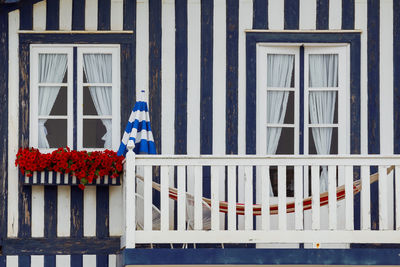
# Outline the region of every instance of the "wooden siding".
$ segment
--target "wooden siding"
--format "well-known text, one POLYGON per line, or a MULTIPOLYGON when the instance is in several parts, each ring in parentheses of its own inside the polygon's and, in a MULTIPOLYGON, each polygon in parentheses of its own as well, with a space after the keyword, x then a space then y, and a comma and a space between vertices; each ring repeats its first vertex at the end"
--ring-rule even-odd
MULTIPOLYGON (((273 30, 296 29, 361 29, 360 100, 352 105, 360 105, 358 114, 354 113, 351 119, 360 121, 359 133, 354 134, 360 145, 352 148, 352 153, 400 153, 400 51, 399 47, 400 15, 398 1, 388 0, 329 1, 321 0, 242 0, 238 1, 184 0, 169 1, 153 0, 80 0, 32 1, 1 7, 0 57, 3 63, 10 59, 8 69, 4 63, 0 68, 2 122, 0 130, 1 139, 0 218, 4 256, 0 256, 0 266, 97 266, 115 266, 118 247, 118 237, 121 233, 121 191, 119 187, 107 188, 88 188, 84 193, 75 187, 31 187, 18 184, 18 172, 13 163, 18 147, 28 144, 29 122, 23 120, 29 110, 29 76, 28 46, 20 43, 17 30, 92 30, 133 30, 133 46, 121 45, 122 52, 121 86, 139 90, 148 88, 153 129, 159 153, 174 154, 255 154, 255 134, 245 129, 255 116, 255 96, 246 95, 246 29, 268 29, 273 30), (89 245, 102 240, 107 248, 99 248, 89 245), (67 249, 60 236, 66 237, 72 246, 67 249), (26 244, 26 252, 19 253, 22 244, 26 244), (18 238, 26 238, 31 242, 23 243, 18 238), (55 256, 64 248, 66 254, 55 256), (47 237, 47 246, 42 243, 47 237)), ((121 96, 121 120, 123 129, 136 95, 135 90, 126 90, 121 96)), ((372 225, 378 225, 378 204, 372 213, 372 225)), ((238 199, 243 202, 243 189, 239 186, 238 199)), ((243 182, 239 171, 239 185, 243 182)), ((188 183, 189 191, 194 186, 188 183)), ((209 187, 203 190, 209 194, 209 187)), ((239 225, 245 224, 239 219, 239 225)))

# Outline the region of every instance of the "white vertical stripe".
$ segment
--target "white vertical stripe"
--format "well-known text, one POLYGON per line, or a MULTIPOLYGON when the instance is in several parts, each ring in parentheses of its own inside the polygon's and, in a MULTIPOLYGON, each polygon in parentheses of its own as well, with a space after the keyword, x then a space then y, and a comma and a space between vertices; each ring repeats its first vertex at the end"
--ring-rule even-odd
MULTIPOLYGON (((270 197, 269 193, 270 183, 270 171, 269 166, 262 166, 258 168, 260 168, 261 180, 261 194, 262 192, 261 199, 261 229, 266 231, 270 229, 270 197)), ((258 225, 258 221, 257 224, 257 229, 259 229, 258 225)))
POLYGON ((72 0, 60 0, 59 10, 59 29, 62 30, 71 30, 72 24, 72 0))
POLYGON ((83 255, 83 263, 82 261, 83 267, 96 267, 96 255, 83 255))
POLYGON ((161 106, 162 110, 161 127, 162 131, 161 136, 162 141, 161 144, 161 154, 174 154, 174 143, 175 137, 174 133, 175 119, 175 8, 173 0, 162 1, 162 56, 161 62, 162 64, 162 74, 161 78, 162 90, 161 106))
POLYGON ((329 1, 329 29, 341 29, 342 13, 342 1, 340 0, 333 0, 329 1))
POLYGON ((17 267, 18 265, 18 256, 7 256, 6 261, 7 261, 6 264, 7 267, 17 267))
POLYGON ((187 76, 188 74, 187 105, 187 150, 188 154, 196 155, 200 154, 200 100, 200 71, 201 61, 200 63, 201 55, 201 15, 200 0, 188 0, 188 69, 187 76))
POLYGON ((316 29, 316 0, 301 0, 299 3, 300 7, 299 8, 300 15, 299 13, 299 28, 302 29, 316 29))
POLYGON ((111 30, 122 30, 123 28, 123 1, 121 0, 111 0, 111 26, 110 24, 111 30))
POLYGON ((71 218, 70 206, 71 200, 71 191, 70 186, 58 186, 57 203, 57 235, 63 237, 61 236, 65 236, 65 237, 70 235, 70 230, 71 224, 70 226, 71 218))
POLYGON ((97 20, 98 16, 97 17, 98 11, 98 0, 85 0, 85 30, 97 30, 97 26, 98 22, 97 20))
POLYGON ((361 83, 360 92, 361 97, 360 102, 360 132, 361 154, 368 154, 368 121, 367 117, 368 113, 367 108, 367 95, 368 97, 367 88, 368 78, 367 74, 368 70, 367 65, 367 0, 355 0, 355 28, 363 31, 361 35, 361 64, 360 62, 361 70, 360 79, 361 83))
POLYGON ((388 177, 386 168, 383 166, 379 166, 378 169, 379 175, 378 186, 379 194, 378 192, 379 198, 379 230, 388 230, 389 228, 389 224, 388 217, 389 213, 388 200, 388 194, 387 190, 388 182, 388 177))
MULTIPOLYGON (((31 266, 29 267, 43 267, 44 265, 44 256, 40 255, 32 255, 31 258, 31 266)), ((18 262, 16 265, 10 265, 14 267, 18 266, 18 262)), ((10 257, 7 257, 7 267, 8 265, 8 258, 10 257)))
POLYGON ((42 186, 32 186, 32 208, 31 212, 32 216, 31 231, 32 237, 43 237, 44 235, 44 187, 42 186))
POLYGON ((109 262, 108 267, 116 267, 116 261, 117 259, 115 254, 111 254, 113 255, 109 255, 109 262))
POLYGON ((56 267, 70 267, 71 265, 71 259, 70 255, 56 255, 56 267))
POLYGON ((268 23, 269 29, 274 30, 279 30, 284 29, 284 1, 282 0, 269 0, 268 5, 268 23))
POLYGON ((371 212, 370 208, 371 204, 370 199, 370 167, 368 166, 361 166, 361 179, 362 185, 361 194, 361 230, 370 230, 371 228, 371 212))
POLYGON ((95 236, 96 234, 96 227, 94 227, 96 224, 96 186, 87 186, 84 191, 84 203, 83 207, 84 223, 83 221, 84 229, 84 236, 95 236))
POLYGON ((110 186, 109 193, 109 207, 110 205, 109 214, 109 219, 110 221, 109 226, 109 230, 110 236, 119 236, 123 234, 122 223, 121 217, 122 218, 123 218, 122 211, 122 209, 115 207, 122 207, 123 203, 122 192, 122 186, 110 186))
MULTIPOLYGON (((19 28, 19 10, 8 13, 9 23, 9 34, 8 47, 9 59, 15 59, 13 60, 9 60, 8 79, 8 95, 9 99, 8 108, 8 159, 14 159, 18 149, 18 137, 19 105, 19 62, 18 58, 19 42, 17 31, 19 28)), ((18 170, 14 164, 14 160, 8 160, 8 180, 7 211, 8 227, 7 229, 8 237, 17 237, 18 231, 18 178, 18 170)))
POLYGON ((33 30, 45 30, 46 28, 46 1, 42 1, 33 5, 33 30))
POLYGON ((148 99, 149 79, 149 13, 149 5, 148 0, 138 0, 137 3, 137 12, 136 45, 136 92, 138 96, 140 90, 146 90, 147 99, 148 99))

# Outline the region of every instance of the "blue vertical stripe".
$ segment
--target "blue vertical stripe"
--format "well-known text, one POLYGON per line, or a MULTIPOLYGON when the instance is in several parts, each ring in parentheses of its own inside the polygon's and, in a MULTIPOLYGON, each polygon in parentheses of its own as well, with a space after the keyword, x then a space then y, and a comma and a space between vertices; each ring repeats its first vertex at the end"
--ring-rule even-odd
MULTIPOLYGON (((135 43, 133 39, 133 42, 129 44, 121 44, 121 66, 123 66, 121 69, 121 97, 120 101, 121 105, 121 136, 123 134, 132 109, 135 103, 135 75, 131 75, 135 72, 136 67, 135 62, 135 43)), ((135 34, 132 35, 134 38, 135 34)))
POLYGON ((256 42, 255 37, 248 34, 246 36, 246 154, 256 154, 256 78, 256 42))
POLYGON ((23 2, 20 7, 20 30, 32 30, 33 26, 33 2, 32 0, 28 0, 28 1, 23 2))
POLYGON ((72 30, 84 30, 85 28, 85 0, 73 0, 72 11, 72 30))
POLYGON ((284 0, 284 28, 287 29, 299 29, 299 0, 284 0))
POLYGON ((187 41, 188 43, 187 34, 187 0, 175 0, 175 22, 176 26, 175 41, 175 113, 175 154, 187 154, 187 62, 188 52, 187 41))
POLYGON ((59 28, 59 10, 60 0, 53 0, 51 1, 46 1, 46 30, 58 30, 59 28))
POLYGON ((268 0, 254 0, 253 3, 253 29, 268 29, 268 0))
POLYGON ((106 267, 110 266, 108 264, 109 258, 108 260, 108 255, 100 254, 102 255, 97 255, 96 260, 96 267, 106 267))
MULTIPOLYGON (((355 4, 354 0, 342 0, 342 29, 354 29, 355 19, 355 4)), ((370 1, 371 0, 368 0, 368 4, 370 1)), ((369 14, 368 17, 369 19, 369 14)))
POLYGON ((83 237, 83 191, 76 186, 71 186, 71 223, 70 236, 73 237, 79 238, 83 237))
POLYGON ((123 29, 126 30, 135 30, 136 26, 136 0, 123 0, 123 29))
POLYGON ((31 257, 28 255, 21 255, 19 256, 18 257, 18 267, 30 267, 31 265, 31 257))
POLYGON ((96 237, 98 238, 102 238, 109 237, 109 188, 105 186, 97 186, 96 191, 96 237))
POLYGON ((73 149, 76 150, 77 150, 77 47, 74 47, 73 50, 73 60, 74 64, 73 71, 73 149))
POLYGON ((98 0, 98 30, 110 30, 111 18, 111 0, 98 0))
POLYGON ((226 5, 226 15, 227 19, 226 32, 226 66, 226 138, 226 154, 238 154, 238 38, 239 16, 239 2, 235 0, 227 0, 226 5))
POLYGON ((394 123, 394 154, 400 154, 400 1, 393 1, 393 17, 394 21, 393 28, 393 63, 394 63, 393 67, 394 87, 393 97, 394 123))
POLYGON ((6 256, 0 256, 0 267, 6 267, 6 256))
POLYGON ((44 267, 55 267, 56 265, 56 255, 45 255, 44 258, 44 267))
POLYGON ((71 267, 83 267, 83 259, 82 255, 71 255, 70 264, 71 262, 71 267))
POLYGON ((316 29, 320 30, 324 30, 329 28, 329 0, 317 0, 317 4, 316 21, 316 29))

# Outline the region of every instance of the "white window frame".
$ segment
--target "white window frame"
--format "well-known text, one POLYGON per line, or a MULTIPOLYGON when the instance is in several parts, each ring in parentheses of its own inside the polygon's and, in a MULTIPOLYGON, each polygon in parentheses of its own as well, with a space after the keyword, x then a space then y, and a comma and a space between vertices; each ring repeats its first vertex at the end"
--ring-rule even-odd
MULTIPOLYGON (((67 146, 73 148, 74 141, 73 138, 74 117, 73 94, 74 76, 73 48, 77 47, 77 60, 76 64, 77 70, 77 123, 77 150, 98 151, 105 150, 105 148, 82 148, 83 138, 82 120, 91 116, 83 116, 83 70, 82 57, 83 53, 101 53, 112 54, 112 91, 112 115, 107 117, 112 118, 112 150, 117 150, 120 143, 120 73, 120 45, 114 45, 108 44, 100 45, 96 44, 92 45, 80 44, 79 45, 73 44, 30 44, 30 117, 29 146, 38 148, 38 115, 39 79, 38 73, 39 54, 44 53, 52 53, 67 54, 67 83, 57 84, 67 87, 67 116, 46 116, 46 118, 67 119, 67 146)), ((42 153, 50 153, 58 148, 39 148, 42 153)), ((104 118, 96 115, 96 119, 104 118)))

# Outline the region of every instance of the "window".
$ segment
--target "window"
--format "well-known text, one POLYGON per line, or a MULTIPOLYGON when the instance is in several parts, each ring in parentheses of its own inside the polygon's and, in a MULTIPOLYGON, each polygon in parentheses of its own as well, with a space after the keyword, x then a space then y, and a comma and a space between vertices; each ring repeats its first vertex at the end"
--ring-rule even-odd
POLYGON ((49 150, 59 147, 67 146, 80 150, 116 149, 120 141, 120 79, 119 46, 115 45, 104 46, 42 45, 31 45, 30 76, 31 81, 30 100, 30 145, 45 150, 49 150))

